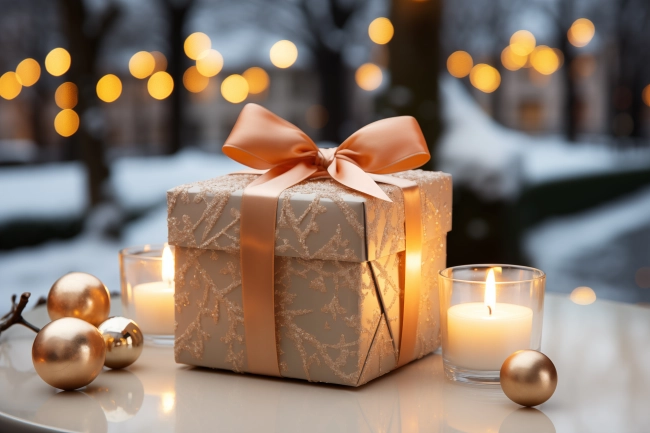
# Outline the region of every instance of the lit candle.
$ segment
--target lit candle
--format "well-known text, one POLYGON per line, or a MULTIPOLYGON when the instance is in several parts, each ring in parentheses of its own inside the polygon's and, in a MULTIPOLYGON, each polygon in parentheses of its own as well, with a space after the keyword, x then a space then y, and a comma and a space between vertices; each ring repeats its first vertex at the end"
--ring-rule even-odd
POLYGON ((496 302, 496 288, 494 271, 490 268, 485 285, 485 298, 484 302, 458 304, 451 307, 447 310, 448 343, 444 356, 450 361, 460 367, 472 370, 485 370, 498 371, 507 357, 515 351, 529 348, 531 335, 533 314, 532 309, 524 306, 496 302))
POLYGON ((174 311, 174 257, 168 245, 165 245, 162 255, 162 281, 145 283, 137 285, 133 288, 133 307, 135 314, 135 320, 145 335, 170 335, 174 333, 174 326, 175 322, 174 311))

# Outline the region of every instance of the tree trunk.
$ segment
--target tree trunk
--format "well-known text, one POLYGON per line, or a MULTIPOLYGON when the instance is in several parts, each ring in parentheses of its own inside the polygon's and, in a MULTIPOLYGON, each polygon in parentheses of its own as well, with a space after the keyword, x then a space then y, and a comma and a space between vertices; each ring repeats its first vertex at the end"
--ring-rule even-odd
MULTIPOLYGON (((95 72, 95 66, 98 44, 104 34, 100 29, 96 36, 88 36, 86 28, 87 14, 83 0, 61 0, 69 50, 72 60, 67 76, 70 80, 78 86, 78 103, 75 109, 80 119, 79 131, 70 138, 75 149, 75 153, 85 165, 88 178, 88 193, 91 206, 97 205, 103 200, 102 189, 103 182, 109 177, 109 169, 104 160, 104 131, 90 131, 88 127, 89 123, 89 116, 97 115, 97 98, 95 94, 95 87, 98 77, 95 72)), ((105 26, 97 26, 105 30, 110 23, 104 22, 105 26)))
POLYGON ((410 115, 418 119, 433 159, 423 168, 435 169, 436 145, 441 132, 439 89, 438 85, 440 49, 439 30, 441 26, 441 0, 431 0, 423 2, 392 0, 392 20, 395 30, 394 37, 389 43, 389 65, 391 76, 391 86, 406 88, 410 96, 407 103, 391 107, 400 115, 410 115))
POLYGON ((348 105, 349 97, 348 80, 346 80, 347 71, 340 52, 331 50, 322 44, 319 44, 314 53, 316 60, 319 77, 320 93, 320 98, 321 104, 327 112, 328 118, 327 122, 320 132, 320 139, 334 142, 338 144, 346 138, 343 129, 344 122, 348 119, 349 112, 348 105))

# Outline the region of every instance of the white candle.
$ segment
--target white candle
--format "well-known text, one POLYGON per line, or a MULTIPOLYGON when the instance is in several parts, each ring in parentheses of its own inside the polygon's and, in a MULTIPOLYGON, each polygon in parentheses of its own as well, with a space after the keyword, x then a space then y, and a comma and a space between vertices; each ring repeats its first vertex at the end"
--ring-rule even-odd
POLYGON ((165 246, 162 257, 162 281, 145 283, 137 285, 133 288, 133 307, 135 314, 134 319, 141 329, 144 334, 159 335, 169 335, 174 334, 175 319, 174 312, 174 270, 173 255, 168 246, 165 246))
POLYGON ((532 328, 533 312, 529 307, 504 303, 496 303, 496 292, 494 274, 490 269, 486 283, 486 289, 485 302, 469 303, 454 305, 447 310, 448 341, 445 356, 447 360, 459 367, 474 370, 499 370, 507 357, 515 351, 529 348, 532 328))

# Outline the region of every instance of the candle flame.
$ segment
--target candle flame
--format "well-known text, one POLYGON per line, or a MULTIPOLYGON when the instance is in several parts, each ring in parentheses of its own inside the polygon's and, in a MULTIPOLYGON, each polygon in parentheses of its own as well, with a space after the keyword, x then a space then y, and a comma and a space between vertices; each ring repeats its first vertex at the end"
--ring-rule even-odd
POLYGON ((168 286, 172 286, 174 282, 174 257, 169 245, 165 244, 162 255, 162 279, 168 286))
POLYGON ((491 315, 495 307, 496 301, 496 289, 494 269, 490 269, 487 276, 485 286, 485 295, 484 302, 485 306, 489 309, 491 315))

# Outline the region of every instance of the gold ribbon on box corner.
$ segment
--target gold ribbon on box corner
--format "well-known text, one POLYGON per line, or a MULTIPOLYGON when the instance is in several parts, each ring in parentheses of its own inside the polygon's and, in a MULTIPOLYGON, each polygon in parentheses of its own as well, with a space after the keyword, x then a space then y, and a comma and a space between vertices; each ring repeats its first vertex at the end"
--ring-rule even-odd
POLYGON ((328 149, 319 148, 303 131, 259 105, 247 104, 242 110, 234 127, 223 147, 223 152, 232 159, 254 169, 266 171, 246 187, 242 198, 240 232, 242 285, 245 334, 249 372, 281 377, 277 353, 274 305, 274 257, 276 218, 278 199, 284 190, 304 180, 319 177, 328 177, 347 187, 385 201, 391 201, 376 182, 394 185, 401 189, 404 197, 406 247, 405 252, 403 309, 400 345, 397 365, 401 366, 414 360, 418 320, 421 276, 422 230, 420 194, 418 185, 413 181, 389 176, 389 174, 420 167, 431 158, 419 125, 413 117, 405 116, 383 119, 370 124, 357 131, 336 148, 328 149))

